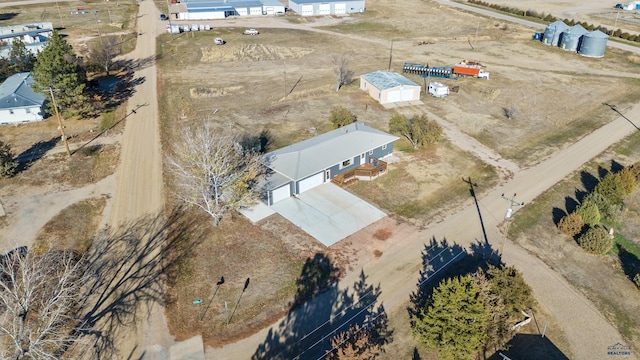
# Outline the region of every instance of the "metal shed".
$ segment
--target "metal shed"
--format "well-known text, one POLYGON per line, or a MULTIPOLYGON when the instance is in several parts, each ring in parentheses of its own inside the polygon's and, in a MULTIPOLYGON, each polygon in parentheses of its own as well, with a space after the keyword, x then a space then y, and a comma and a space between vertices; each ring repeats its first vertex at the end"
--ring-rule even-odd
POLYGON ((394 72, 382 71, 376 71, 361 76, 360 85, 360 89, 364 90, 373 98, 381 104, 385 104, 408 101, 419 100, 420 98, 421 86, 399 74, 394 72))
POLYGON ((577 51, 582 37, 585 34, 589 32, 583 28, 580 24, 577 24, 567 30, 561 34, 560 40, 558 46, 566 51, 577 51))
POLYGON ((582 40, 579 47, 578 52, 582 56, 598 58, 603 57, 605 52, 608 39, 608 35, 598 30, 592 31, 594 32, 587 33, 582 36, 582 40))
POLYGON ((365 0, 289 0, 289 8, 298 14, 304 16, 332 15, 337 14, 337 15, 353 13, 364 12, 365 8, 365 0))
POLYGON ((560 36, 564 31, 568 30, 569 26, 563 22, 558 20, 547 26, 544 33, 542 42, 547 45, 557 46, 560 36))

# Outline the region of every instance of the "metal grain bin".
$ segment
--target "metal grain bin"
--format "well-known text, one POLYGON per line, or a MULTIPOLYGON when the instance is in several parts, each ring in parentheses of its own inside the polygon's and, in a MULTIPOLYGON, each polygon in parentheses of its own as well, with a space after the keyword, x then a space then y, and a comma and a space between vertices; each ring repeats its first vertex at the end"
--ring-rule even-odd
POLYGON ((543 37, 543 43, 547 45, 557 46, 561 34, 569 28, 565 23, 560 20, 557 20, 546 27, 543 37))
POLYGON ((566 51, 577 51, 580 43, 581 37, 585 34, 589 32, 583 28, 580 24, 577 24, 562 33, 558 46, 566 51))
POLYGON ((579 46, 578 53, 583 56, 596 58, 603 57, 605 52, 608 39, 608 35, 598 30, 588 33, 584 34, 581 41, 579 46))

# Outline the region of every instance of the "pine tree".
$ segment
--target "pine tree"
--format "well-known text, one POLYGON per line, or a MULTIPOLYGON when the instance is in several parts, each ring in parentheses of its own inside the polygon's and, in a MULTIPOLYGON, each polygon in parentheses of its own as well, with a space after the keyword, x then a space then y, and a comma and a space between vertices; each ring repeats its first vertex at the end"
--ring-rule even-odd
POLYGON ((14 38, 9 56, 9 60, 11 69, 11 73, 29 72, 32 71, 36 58, 28 49, 27 51, 26 45, 18 38, 14 38))
MULTIPOLYGON (((72 47, 54 30, 47 44, 38 56, 33 68, 32 75, 34 82, 34 90, 41 92, 51 102, 50 93, 49 89, 52 88, 55 94, 55 99, 58 106, 65 116, 85 113, 87 111, 85 91, 86 81, 86 72, 80 60, 76 57, 72 47)), ((48 112, 53 115, 54 111, 51 107, 48 112)))
POLYGON ((414 332, 427 347, 437 350, 440 358, 461 360, 466 359, 472 359, 477 352, 483 347, 487 335, 485 331, 489 320, 490 310, 471 276, 463 276, 458 278, 448 279, 440 283, 426 305, 414 319, 414 332))

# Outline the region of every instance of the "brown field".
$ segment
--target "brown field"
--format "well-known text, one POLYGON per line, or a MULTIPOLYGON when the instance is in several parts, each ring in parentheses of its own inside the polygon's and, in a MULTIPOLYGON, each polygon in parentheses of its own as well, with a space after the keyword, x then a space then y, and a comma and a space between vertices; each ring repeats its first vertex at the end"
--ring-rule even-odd
MULTIPOLYGON (((589 59, 530 41, 532 29, 453 10, 429 1, 408 1, 382 0, 368 4, 367 12, 349 17, 305 19, 290 15, 283 18, 216 21, 214 31, 158 38, 159 92, 165 146, 175 140, 173 133, 182 126, 207 121, 221 127, 253 133, 268 129, 274 137, 274 148, 289 144, 329 130, 328 115, 332 105, 344 105, 366 124, 385 130, 394 110, 386 109, 359 90, 357 76, 372 71, 389 69, 400 72, 404 61, 450 66, 463 59, 482 61, 492 74, 488 82, 475 79, 439 80, 460 87, 460 92, 442 100, 423 95, 423 104, 412 108, 435 113, 502 155, 526 168, 616 116, 603 102, 614 104, 622 111, 640 98, 636 90, 640 76, 637 56, 608 49, 604 59, 589 59), (355 82, 335 92, 333 59, 344 55, 355 74, 355 82), (259 36, 244 37, 240 34, 248 22, 262 32, 259 36), (507 121, 502 110, 513 105, 517 110, 517 118, 507 121), (224 37, 228 45, 213 46, 213 37, 224 37), (326 22, 322 28, 309 27, 326 22)), ((328 253, 342 269, 353 270, 356 264, 385 252, 384 238, 405 222, 421 225, 441 213, 470 200, 467 187, 459 178, 469 176, 482 180, 479 193, 500 182, 495 170, 451 141, 414 151, 402 140, 397 145, 399 162, 391 165, 388 175, 372 183, 361 182, 352 190, 395 216, 375 230, 367 229, 332 249, 324 249, 300 230, 275 216, 254 226, 242 218, 225 219, 220 229, 211 229, 209 236, 199 245, 197 256, 184 263, 184 271, 169 291, 167 315, 173 332, 179 339, 202 333, 207 345, 218 346, 251 333, 285 313, 295 292, 294 282, 305 259, 320 251, 328 253), (237 315, 238 323, 224 326, 223 299, 233 305, 246 278, 252 278, 237 315), (208 299, 220 275, 228 280, 205 315, 207 322, 198 321, 202 310, 191 303, 197 298, 208 299)), ((133 31, 134 1, 60 2, 60 13, 56 5, 3 8, 1 12, 17 14, 1 24, 57 19, 80 54, 83 44, 97 39, 94 14, 68 15, 61 10, 84 6, 97 9, 102 31, 124 35, 133 31)), ((78 168, 62 168, 59 155, 42 158, 17 177, 0 183, 0 197, 41 187, 49 176, 69 186, 80 186, 99 179, 114 171, 119 145, 106 145, 109 162, 101 150, 84 153, 88 161, 78 168), (71 170, 83 174, 79 183, 69 180, 71 170)), ((18 155, 40 141, 47 141, 57 136, 56 124, 51 119, 42 123, 0 128, 0 138, 10 143, 18 155)), ((578 285, 598 271, 598 263, 567 255, 556 263, 579 268, 585 274, 562 273, 578 285)), ((557 248, 557 234, 546 224, 547 233, 536 227, 533 231, 546 237, 540 249, 535 249, 526 233, 520 243, 544 257, 557 248)), ((397 342, 386 355, 411 354, 414 343, 405 321, 392 323, 399 328, 397 342)), ((67 120, 67 129, 81 138, 89 138, 99 127, 99 120, 67 120)), ((605 291, 597 293, 609 313, 625 314, 626 304, 617 304, 605 291)), ((571 244, 563 244, 563 255, 576 251, 571 244)), ((620 273, 613 270, 608 274, 622 284, 620 273)), ((408 74, 412 80, 422 85, 423 78, 408 74)), ((0 230, 12 224, 3 220, 0 230)), ((555 344, 566 351, 566 344, 555 344)))

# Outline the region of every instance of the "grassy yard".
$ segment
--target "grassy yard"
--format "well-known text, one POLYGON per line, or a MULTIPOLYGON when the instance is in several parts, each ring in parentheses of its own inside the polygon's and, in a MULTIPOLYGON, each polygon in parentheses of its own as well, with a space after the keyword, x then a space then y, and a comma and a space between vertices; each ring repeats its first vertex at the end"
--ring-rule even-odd
POLYGON ((614 247, 607 256, 592 256, 583 251, 576 242, 560 233, 555 226, 555 222, 578 204, 578 195, 593 187, 593 182, 601 178, 603 170, 609 170, 613 161, 627 166, 633 164, 640 156, 640 135, 634 134, 599 157, 542 195, 518 212, 509 230, 509 238, 518 243, 546 262, 595 303, 598 308, 619 330, 635 349, 640 347, 640 315, 637 311, 638 288, 630 281, 629 264, 637 264, 640 254, 640 244, 636 239, 639 232, 640 217, 638 211, 639 189, 626 199, 622 215, 622 224, 614 225, 616 232, 614 247))

